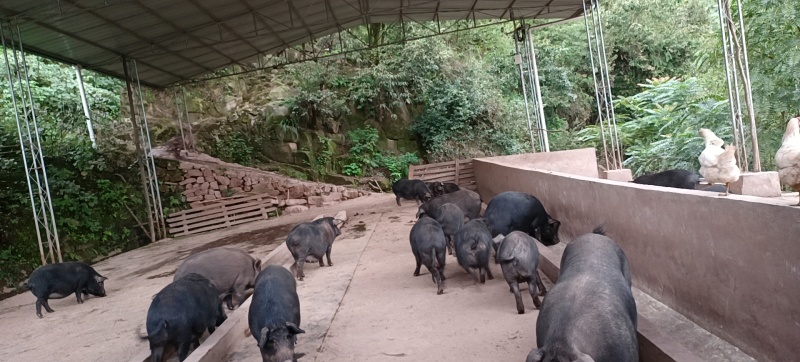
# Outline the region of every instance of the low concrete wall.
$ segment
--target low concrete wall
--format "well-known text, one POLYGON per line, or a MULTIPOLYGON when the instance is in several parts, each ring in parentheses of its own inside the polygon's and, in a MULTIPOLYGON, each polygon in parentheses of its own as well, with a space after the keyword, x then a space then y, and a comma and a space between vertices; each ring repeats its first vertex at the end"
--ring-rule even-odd
POLYGON ((509 165, 520 168, 561 172, 577 175, 595 178, 599 177, 596 153, 595 148, 580 149, 542 153, 530 153, 515 155, 493 157, 489 158, 496 163, 509 165))
MULTIPOLYGON (((635 286, 689 318, 702 327, 735 345, 759 360, 787 361, 796 358, 800 336, 800 227, 800 209, 780 205, 767 199, 737 195, 722 197, 703 191, 671 189, 611 181, 562 173, 510 166, 508 159, 483 158, 473 160, 478 190, 485 201, 499 193, 508 190, 528 192, 538 197, 552 216, 562 222, 561 235, 563 241, 591 231, 598 224, 604 224, 608 235, 618 242, 631 262, 635 286)), ((586 172, 582 166, 576 173, 586 172)))

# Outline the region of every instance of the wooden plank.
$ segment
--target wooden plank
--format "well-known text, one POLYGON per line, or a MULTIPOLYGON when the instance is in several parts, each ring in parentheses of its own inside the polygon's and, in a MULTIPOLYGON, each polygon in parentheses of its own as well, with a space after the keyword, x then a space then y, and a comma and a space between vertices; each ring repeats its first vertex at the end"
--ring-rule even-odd
MULTIPOLYGON (((177 234, 174 236, 183 236, 217 229, 221 228, 225 228, 225 226, 219 225, 210 226, 194 230, 193 230, 186 234, 177 234)), ((246 219, 234 221, 230 223, 230 226, 233 226, 250 222, 262 220, 261 217, 246 219)), ((276 208, 272 208, 267 210, 267 212, 272 212, 277 210, 276 208)), ((257 215, 260 216, 260 210, 257 215)))
POLYGON ((457 159, 455 163, 454 179, 454 183, 457 185, 459 182, 459 162, 457 159))
POLYGON ((423 172, 417 173, 417 177, 421 179, 426 179, 427 177, 445 175, 454 175, 454 169, 450 169, 452 170, 433 171, 423 172))
POLYGON ((258 200, 232 205, 218 205, 218 207, 213 209, 204 210, 203 212, 191 214, 186 214, 180 215, 180 218, 169 218, 165 221, 170 222, 178 220, 189 220, 190 222, 195 219, 204 217, 208 215, 213 215, 220 214, 223 209, 230 211, 234 211, 255 205, 258 205, 268 203, 273 206, 274 202, 270 199, 267 200, 258 200))
POLYGON ((275 199, 277 198, 268 194, 259 194, 251 196, 242 198, 234 199, 212 205, 189 209, 180 211, 170 214, 170 217, 176 216, 184 214, 189 214, 209 209, 218 208, 222 205, 229 205, 246 202, 262 198, 266 199, 267 198, 275 199))
POLYGON ((427 182, 448 182, 452 183, 454 180, 454 176, 452 175, 445 175, 443 176, 434 177, 424 180, 427 182))
MULTIPOLYGON (((264 208, 270 205, 257 204, 237 211, 236 213, 229 213, 227 216, 228 223, 240 219, 249 215, 256 215, 262 213, 264 208)), ((217 223, 225 223, 226 215, 210 215, 199 220, 194 220, 189 222, 184 225, 190 229, 194 229, 199 227, 211 225, 217 223)), ((169 232, 173 232, 172 228, 169 232)))

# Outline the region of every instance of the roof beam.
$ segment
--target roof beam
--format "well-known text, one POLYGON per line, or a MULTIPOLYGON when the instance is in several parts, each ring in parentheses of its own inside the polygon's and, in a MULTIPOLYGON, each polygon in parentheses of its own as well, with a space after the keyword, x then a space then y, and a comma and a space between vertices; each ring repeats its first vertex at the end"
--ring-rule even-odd
MULTIPOLYGON (((287 49, 289 46, 280 34, 278 34, 272 26, 262 17, 260 13, 259 13, 244 0, 238 0, 240 4, 244 6, 253 14, 260 24, 266 28, 268 32, 282 43, 287 49)), ((258 29, 256 26, 256 33, 258 29)))
MULTIPOLYGON (((86 10, 90 14, 119 29, 131 35, 140 40, 178 57, 202 69, 206 69, 207 68, 195 61, 180 54, 171 52, 165 47, 151 40, 144 37, 133 31, 118 24, 90 9, 78 5, 76 0, 62 0, 77 8, 86 10)), ((183 78, 180 75, 179 78, 183 78)))
MULTIPOLYGON (((115 50, 102 45, 93 41, 71 33, 66 32, 60 29, 38 20, 30 20, 35 24, 41 27, 62 35, 76 40, 83 43, 119 56, 123 56, 115 50)), ((175 78, 179 81, 188 79, 187 78, 171 72, 162 69, 144 61, 140 61, 138 62, 150 68, 161 72, 175 78)), ((114 74, 114 72, 99 70, 89 63, 82 63, 81 66, 86 69, 101 72, 106 74, 111 73, 117 77, 122 78, 122 74, 114 74)), ((75 63, 75 61, 64 58, 60 56, 49 56, 53 58, 60 59, 66 63, 75 63)), ((11 11, 11 10, 0 5, 0 10, 12 14, 11 17, 18 16, 11 11)), ((52 54, 52 53, 44 51, 34 51, 45 55, 52 54)), ((156 86, 152 83, 142 82, 152 86, 156 86)), ((29 46, 27 49, 33 51, 29 46)))
MULTIPOLYGON (((300 14, 296 7, 293 4, 291 0, 287 0, 287 3, 291 12, 290 13, 290 19, 292 15, 293 12, 298 18, 301 23, 301 24, 306 30, 309 36, 311 41, 313 42, 314 40, 314 35, 310 28, 307 24, 304 19, 300 14)), ((312 42, 312 47, 313 47, 313 43, 312 42)))
POLYGON ((513 9, 513 7, 517 0, 511 0, 511 1, 504 11, 501 15, 500 17, 501 19, 504 18, 507 13, 513 9))
MULTIPOLYGON (((212 14, 205 8, 195 0, 186 0, 190 3, 196 7, 200 10, 207 16, 215 22, 224 28, 240 41, 244 43, 257 52, 258 52, 258 48, 256 47, 250 42, 243 38, 240 34, 236 32, 223 21, 212 14)), ((221 35, 221 40, 223 40, 222 37, 221 35)))
MULTIPOLYGON (((189 37, 198 42, 202 44, 207 45, 202 39, 194 35, 179 27, 175 24, 162 16, 149 7, 137 0, 135 3, 140 7, 146 11, 151 15, 157 18, 165 23, 177 31, 182 33, 184 36, 189 37)), ((225 54, 212 47, 209 46, 207 47, 224 57, 228 59, 230 62, 239 64, 238 62, 225 54)), ((213 71, 213 69, 206 66, 201 66, 208 71, 213 71)))

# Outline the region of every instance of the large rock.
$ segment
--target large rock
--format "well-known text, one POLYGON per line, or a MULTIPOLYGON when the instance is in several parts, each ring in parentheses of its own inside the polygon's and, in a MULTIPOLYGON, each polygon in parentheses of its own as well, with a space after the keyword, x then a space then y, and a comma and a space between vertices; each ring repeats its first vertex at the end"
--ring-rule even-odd
POLYGON ((341 192, 332 192, 328 195, 324 195, 320 196, 322 198, 323 202, 330 202, 339 201, 342 199, 342 195, 343 196, 341 192))
POLYGON ((284 210, 284 212, 288 214, 297 213, 308 210, 309 208, 308 206, 302 205, 295 205, 291 206, 287 206, 284 210))
POLYGON ((309 202, 305 199, 289 199, 284 203, 288 206, 300 205, 304 205, 308 203, 309 202))
POLYGON ((324 201, 323 200, 322 196, 309 196, 308 199, 308 204, 313 205, 317 207, 321 207, 322 206, 324 201))
POLYGON ((186 176, 189 177, 198 177, 203 176, 203 172, 197 169, 191 169, 186 172, 186 176))
POLYGON ((214 177, 217 182, 220 184, 218 185, 226 186, 230 185, 231 181, 228 177, 217 175, 214 176, 214 177))

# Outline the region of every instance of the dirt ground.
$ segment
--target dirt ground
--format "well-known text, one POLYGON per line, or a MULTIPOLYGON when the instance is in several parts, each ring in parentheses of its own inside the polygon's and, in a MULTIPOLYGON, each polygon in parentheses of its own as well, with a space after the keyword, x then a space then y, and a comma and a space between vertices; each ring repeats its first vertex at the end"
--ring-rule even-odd
POLYGON ((321 208, 315 208, 305 212, 252 223, 196 236, 164 240, 148 246, 118 255, 93 265, 99 273, 109 278, 105 285, 108 296, 103 298, 87 297, 84 304, 77 304, 74 294, 62 299, 49 300, 54 313, 43 312, 44 318, 40 319, 35 316, 35 297, 28 292, 0 301, 0 342, 1 360, 24 362, 59 361, 126 361, 147 348, 147 343, 136 336, 143 328, 152 296, 172 281, 172 277, 179 263, 191 253, 222 245, 239 247, 262 259, 281 243, 294 225, 324 213, 331 216, 341 209, 363 209, 376 201, 368 196, 321 208))
MULTIPOLYGON (((400 357, 412 361, 424 360, 457 361, 523 360, 535 343, 535 322, 538 314, 529 295, 523 294, 527 314, 517 315, 514 299, 498 265, 490 265, 495 278, 484 285, 476 285, 451 255, 447 257, 445 291, 444 295, 437 295, 435 285, 424 266, 419 277, 413 277, 415 262, 410 249, 408 236, 415 219, 416 203, 406 202, 398 209, 392 196, 376 196, 376 201, 369 209, 350 214, 342 235, 335 241, 332 256, 334 268, 322 267, 307 263, 305 280, 297 283, 301 304, 301 327, 307 332, 298 336, 297 353, 303 354, 299 361, 395 361, 400 357)), ((254 338, 247 336, 229 356, 228 361, 260 361, 260 356, 254 338)), ((552 286, 545 278, 546 287, 552 286)))

